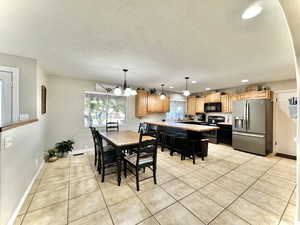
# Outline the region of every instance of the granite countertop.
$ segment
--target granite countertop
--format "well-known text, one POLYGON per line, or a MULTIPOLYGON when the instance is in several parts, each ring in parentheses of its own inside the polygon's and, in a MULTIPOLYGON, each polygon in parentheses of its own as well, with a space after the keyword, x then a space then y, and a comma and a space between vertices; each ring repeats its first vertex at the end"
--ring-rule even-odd
POLYGON ((221 122, 217 124, 223 125, 227 125, 232 126, 232 123, 230 122, 221 122))
POLYGON ((219 128, 220 127, 207 126, 203 125, 189 124, 180 123, 172 122, 144 122, 146 123, 154 125, 169 127, 176 128, 180 129, 193 131, 198 132, 205 132, 214 130, 218 130, 219 128))

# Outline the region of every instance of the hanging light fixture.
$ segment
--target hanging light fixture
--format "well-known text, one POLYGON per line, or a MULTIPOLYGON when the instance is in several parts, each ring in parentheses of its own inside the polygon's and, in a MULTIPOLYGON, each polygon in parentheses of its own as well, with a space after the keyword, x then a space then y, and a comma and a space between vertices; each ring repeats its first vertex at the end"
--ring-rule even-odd
POLYGON ((166 85, 162 84, 161 83, 161 88, 160 99, 162 100, 166 98, 166 94, 164 92, 164 86, 166 85))
POLYGON ((120 86, 117 86, 114 90, 114 94, 119 95, 123 94, 122 93, 122 91, 124 95, 124 96, 128 96, 135 95, 137 94, 136 90, 132 89, 128 86, 127 85, 126 72, 128 72, 128 69, 123 69, 124 75, 123 91, 122 90, 120 86))
POLYGON ((186 83, 186 87, 184 91, 183 90, 183 95, 187 97, 188 96, 190 95, 190 91, 188 89, 188 82, 187 84, 189 77, 185 77, 186 83))

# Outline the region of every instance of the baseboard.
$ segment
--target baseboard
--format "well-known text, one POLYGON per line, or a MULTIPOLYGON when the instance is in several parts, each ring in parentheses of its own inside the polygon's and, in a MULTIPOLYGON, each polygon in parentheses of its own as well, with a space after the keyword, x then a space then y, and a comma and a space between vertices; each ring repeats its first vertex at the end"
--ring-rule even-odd
POLYGON ((295 156, 282 153, 276 153, 275 155, 280 157, 290 159, 297 160, 297 157, 295 156))
POLYGON ((20 210, 28 195, 29 194, 33 184, 35 181, 40 172, 44 166, 44 161, 43 161, 40 166, 38 170, 34 176, 31 182, 28 186, 26 190, 19 203, 14 212, 10 218, 7 224, 8 225, 13 225, 18 215, 20 210))

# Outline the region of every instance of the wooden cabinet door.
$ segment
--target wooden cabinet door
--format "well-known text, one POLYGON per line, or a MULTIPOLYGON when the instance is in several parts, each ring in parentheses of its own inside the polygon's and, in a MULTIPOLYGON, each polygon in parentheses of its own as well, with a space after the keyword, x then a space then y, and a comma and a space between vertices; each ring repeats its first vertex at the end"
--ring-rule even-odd
POLYGON ((187 115, 196 115, 196 96, 190 96, 188 97, 187 98, 187 115))
POLYGON ((162 99, 163 103, 163 111, 162 109, 163 113, 166 113, 170 111, 170 98, 168 95, 163 101, 162 99))
POLYGON ((204 109, 205 97, 199 97, 201 98, 196 98, 196 113, 204 113, 204 109))
POLYGON ((152 95, 148 95, 148 112, 153 113, 162 113, 163 111, 163 102, 160 98, 160 96, 152 95))
POLYGON ((221 95, 222 112, 224 113, 228 113, 229 111, 229 96, 227 95, 221 95))
POLYGON ((207 95, 205 98, 205 103, 209 103, 220 102, 221 100, 221 93, 214 93, 207 95))
POLYGON ((156 99, 155 97, 157 96, 152 95, 148 95, 147 107, 147 111, 151 113, 156 112, 156 99))
POLYGON ((147 113, 147 92, 143 90, 137 90, 137 95, 135 97, 135 113, 136 117, 142 117, 146 115, 147 113))

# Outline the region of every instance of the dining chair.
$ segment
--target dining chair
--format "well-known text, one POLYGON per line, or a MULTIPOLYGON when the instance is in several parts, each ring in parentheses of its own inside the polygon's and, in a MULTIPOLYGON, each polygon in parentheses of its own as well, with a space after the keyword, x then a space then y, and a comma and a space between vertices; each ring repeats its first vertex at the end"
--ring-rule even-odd
POLYGON ((119 122, 118 121, 116 122, 106 122, 106 132, 113 131, 119 131, 119 122))
POLYGON ((95 138, 96 138, 95 130, 96 131, 95 127, 89 127, 92 134, 94 146, 94 166, 98 165, 97 164, 98 154, 95 138))
POLYGON ((143 137, 148 136, 144 129, 141 129, 140 132, 139 140, 139 144, 137 148, 133 149, 133 153, 129 154, 124 157, 124 173, 125 179, 127 176, 127 170, 128 170, 136 176, 136 186, 138 192, 140 190, 139 186, 139 182, 147 179, 152 178, 154 179, 154 184, 157 184, 156 180, 157 162, 157 138, 150 140, 143 141, 143 137), (152 170, 153 174, 152 176, 140 180, 139 176, 139 172, 142 168, 144 170, 145 168, 149 168, 152 170), (131 168, 134 170, 136 171, 132 171, 131 168))
POLYGON ((106 173, 106 168, 112 167, 117 165, 117 155, 116 150, 113 146, 109 145, 105 146, 103 144, 103 139, 102 137, 96 129, 95 133, 96 135, 95 142, 97 147, 98 153, 98 165, 97 169, 100 175, 101 174, 102 175, 101 182, 104 182, 104 180, 106 173))

